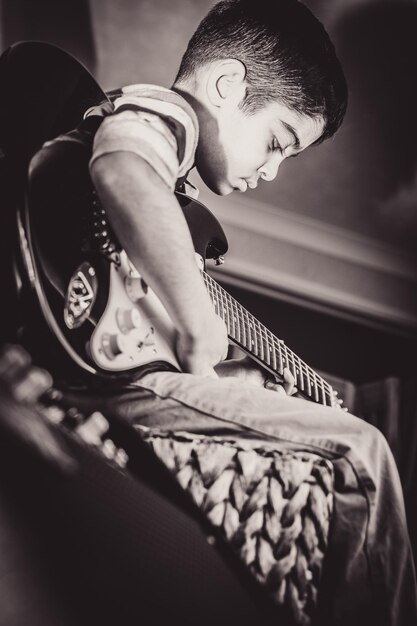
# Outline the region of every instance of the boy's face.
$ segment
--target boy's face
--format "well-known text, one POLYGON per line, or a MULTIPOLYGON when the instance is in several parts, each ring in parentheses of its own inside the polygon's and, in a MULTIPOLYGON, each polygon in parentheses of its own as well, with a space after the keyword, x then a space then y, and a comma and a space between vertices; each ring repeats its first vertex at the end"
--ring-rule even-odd
POLYGON ((255 188, 260 179, 271 181, 276 177, 280 165, 285 158, 296 156, 320 137, 324 127, 323 119, 301 115, 281 103, 271 102, 254 114, 248 114, 242 111, 236 99, 228 98, 216 112, 216 133, 212 127, 202 125, 196 163, 200 175, 211 190, 220 195, 226 195, 236 190, 243 192, 250 188, 255 188))

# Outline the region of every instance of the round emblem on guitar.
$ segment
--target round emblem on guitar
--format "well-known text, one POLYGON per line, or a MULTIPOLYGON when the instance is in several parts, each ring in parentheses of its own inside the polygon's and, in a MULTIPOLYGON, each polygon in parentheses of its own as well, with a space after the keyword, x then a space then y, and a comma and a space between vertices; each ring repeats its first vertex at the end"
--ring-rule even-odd
POLYGON ((83 262, 75 271, 71 277, 67 290, 64 308, 64 320, 67 327, 72 330, 80 327, 88 317, 91 311, 95 301, 98 288, 98 282, 95 269, 89 262, 83 262))

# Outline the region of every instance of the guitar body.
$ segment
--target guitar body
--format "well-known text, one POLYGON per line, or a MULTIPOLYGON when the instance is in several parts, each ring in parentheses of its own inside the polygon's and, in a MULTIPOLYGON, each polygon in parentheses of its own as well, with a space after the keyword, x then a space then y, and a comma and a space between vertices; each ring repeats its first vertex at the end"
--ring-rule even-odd
MULTIPOLYGON (((118 245, 92 187, 88 172, 89 151, 85 144, 63 140, 44 148, 36 157, 31 168, 28 195, 22 213, 22 238, 26 241, 35 278, 33 288, 44 318, 50 330, 68 356, 88 373, 119 380, 132 381, 151 369, 180 369, 175 353, 175 330, 165 309, 154 292, 147 286, 122 249, 118 245)), ((226 238, 218 221, 206 207, 185 195, 177 193, 177 197, 191 232, 200 269, 204 269, 206 259, 224 254, 227 250, 226 238)))

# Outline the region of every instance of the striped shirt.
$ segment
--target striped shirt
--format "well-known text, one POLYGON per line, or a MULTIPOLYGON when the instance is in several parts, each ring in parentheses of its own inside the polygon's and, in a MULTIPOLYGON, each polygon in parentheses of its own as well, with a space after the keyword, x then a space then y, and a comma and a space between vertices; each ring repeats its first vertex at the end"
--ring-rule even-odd
POLYGON ((92 155, 90 163, 103 154, 119 151, 133 152, 142 158, 153 168, 172 191, 177 187, 178 181, 184 179, 193 166, 198 139, 198 122, 195 112, 185 99, 176 92, 159 86, 143 84, 135 84, 107 93, 109 100, 88 110, 85 114, 84 118, 94 115, 105 117, 95 136, 92 155))

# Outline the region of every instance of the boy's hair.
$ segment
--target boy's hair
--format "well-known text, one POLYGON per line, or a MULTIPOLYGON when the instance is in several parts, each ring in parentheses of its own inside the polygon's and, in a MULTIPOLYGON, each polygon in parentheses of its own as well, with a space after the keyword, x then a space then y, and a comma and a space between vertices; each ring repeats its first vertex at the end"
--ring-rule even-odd
POLYGON ((242 61, 246 68, 247 93, 240 107, 249 114, 255 112, 271 101, 279 101, 301 114, 323 117, 325 122, 324 132, 317 143, 334 134, 340 125, 345 114, 347 102, 347 88, 345 78, 333 46, 323 26, 307 7, 297 0, 223 0, 214 6, 200 24, 191 39, 182 60, 176 81, 189 79, 200 66, 220 59, 233 58, 242 61))

